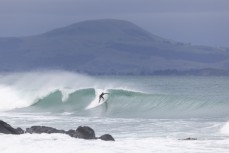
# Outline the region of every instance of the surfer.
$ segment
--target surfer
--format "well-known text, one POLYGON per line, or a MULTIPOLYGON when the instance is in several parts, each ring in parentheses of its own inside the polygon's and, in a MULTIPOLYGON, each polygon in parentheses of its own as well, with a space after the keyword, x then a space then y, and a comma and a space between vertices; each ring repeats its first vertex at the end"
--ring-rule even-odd
POLYGON ((106 94, 110 94, 108 93, 104 93, 102 92, 99 96, 99 102, 100 104, 100 100, 103 99, 104 101, 104 97, 102 97, 106 94))

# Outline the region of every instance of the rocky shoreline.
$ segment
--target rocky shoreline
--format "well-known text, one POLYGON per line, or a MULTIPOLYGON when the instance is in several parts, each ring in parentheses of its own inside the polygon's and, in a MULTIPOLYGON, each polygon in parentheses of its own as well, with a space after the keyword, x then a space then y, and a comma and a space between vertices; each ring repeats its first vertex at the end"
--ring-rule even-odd
POLYGON ((52 127, 42 126, 33 126, 29 128, 26 128, 26 130, 23 130, 23 129, 19 127, 15 129, 12 126, 5 122, 1 120, 0 121, 0 133, 7 134, 11 134, 18 135, 27 133, 34 134, 34 133, 37 134, 45 133, 49 134, 56 133, 66 134, 72 137, 82 139, 93 140, 98 139, 106 141, 115 141, 115 139, 109 134, 105 134, 97 138, 93 129, 87 126, 80 126, 75 130, 71 129, 67 131, 63 130, 60 130, 52 127))

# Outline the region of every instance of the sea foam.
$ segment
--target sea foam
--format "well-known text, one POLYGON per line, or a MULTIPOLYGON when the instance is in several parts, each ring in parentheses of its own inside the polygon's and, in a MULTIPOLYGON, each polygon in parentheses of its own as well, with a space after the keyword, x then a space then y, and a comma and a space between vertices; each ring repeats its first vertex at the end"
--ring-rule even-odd
POLYGON ((229 135, 229 121, 227 122, 226 122, 220 130, 221 133, 229 135))
POLYGON ((8 110, 16 108, 20 108, 29 106, 38 100, 44 97, 57 90, 62 91, 62 100, 64 101, 68 99, 68 94, 77 89, 86 87, 90 85, 94 82, 90 77, 69 72, 63 71, 49 71, 51 72, 43 71, 39 71, 41 72, 35 71, 37 72, 14 73, 6 74, 0 74, 0 110, 8 110))
POLYGON ((121 87, 121 84, 118 85, 114 82, 108 82, 97 79, 89 76, 76 73, 74 72, 53 70, 51 71, 42 71, 24 72, 16 73, 0 74, 0 111, 4 111, 19 108, 27 107, 35 103, 39 100, 47 96, 56 91, 60 91, 62 95, 62 100, 63 102, 67 101, 71 93, 80 89, 91 88, 99 89, 104 92, 108 86, 112 88, 116 86, 121 87))

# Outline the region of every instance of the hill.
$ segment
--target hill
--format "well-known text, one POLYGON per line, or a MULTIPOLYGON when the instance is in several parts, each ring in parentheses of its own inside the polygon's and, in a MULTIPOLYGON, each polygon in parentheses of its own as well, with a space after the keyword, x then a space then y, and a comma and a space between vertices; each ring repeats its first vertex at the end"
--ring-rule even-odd
POLYGON ((152 34, 146 31, 140 27, 130 22, 121 20, 109 19, 103 19, 101 20, 93 20, 76 23, 69 26, 53 30, 39 35, 24 37, 20 37, 0 38, 0 71, 24 71, 38 69, 61 69, 93 74, 179 74, 188 74, 192 72, 199 72, 200 75, 203 69, 203 72, 209 74, 229 74, 229 49, 225 48, 215 48, 204 46, 193 46, 189 44, 185 44, 180 42, 171 41, 152 34))

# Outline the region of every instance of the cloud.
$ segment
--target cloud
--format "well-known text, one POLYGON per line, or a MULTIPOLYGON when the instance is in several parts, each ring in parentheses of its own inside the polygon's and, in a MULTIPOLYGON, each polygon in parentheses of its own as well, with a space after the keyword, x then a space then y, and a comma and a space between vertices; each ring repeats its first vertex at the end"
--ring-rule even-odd
POLYGON ((13 36, 38 34, 49 30, 76 22, 91 19, 112 18, 128 20, 141 26, 151 32, 171 39, 188 42, 211 44, 215 42, 214 44, 224 45, 224 44, 228 45, 229 35, 226 27, 229 27, 229 0, 0 0, 0 36, 13 36), (207 42, 211 36, 212 41, 207 42), (202 41, 206 39, 206 43, 202 41))
POLYGON ((18 13, 54 13, 58 14, 61 13, 101 13, 129 13, 160 12, 196 12, 229 11, 229 0, 0 0, 0 11, 7 13, 13 12, 18 13))

